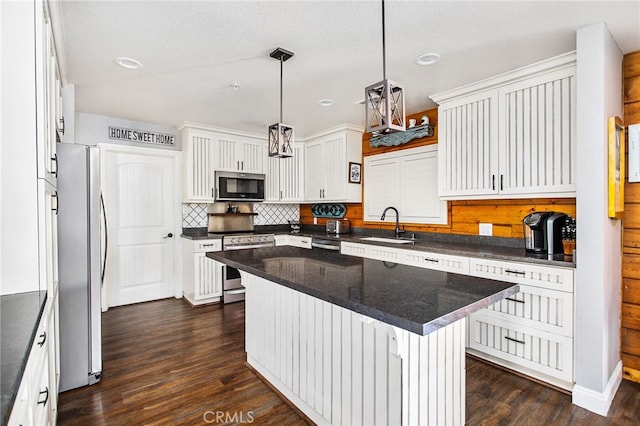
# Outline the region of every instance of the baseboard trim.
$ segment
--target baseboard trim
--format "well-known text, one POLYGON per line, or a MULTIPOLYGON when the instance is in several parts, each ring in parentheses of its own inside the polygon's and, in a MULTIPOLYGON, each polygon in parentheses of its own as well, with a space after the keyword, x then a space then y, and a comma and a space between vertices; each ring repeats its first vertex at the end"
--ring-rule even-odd
POLYGON ((572 403, 583 408, 602 416, 606 416, 615 395, 622 381, 622 361, 619 361, 617 365, 609 379, 604 391, 600 393, 576 384, 573 389, 572 398, 572 403))

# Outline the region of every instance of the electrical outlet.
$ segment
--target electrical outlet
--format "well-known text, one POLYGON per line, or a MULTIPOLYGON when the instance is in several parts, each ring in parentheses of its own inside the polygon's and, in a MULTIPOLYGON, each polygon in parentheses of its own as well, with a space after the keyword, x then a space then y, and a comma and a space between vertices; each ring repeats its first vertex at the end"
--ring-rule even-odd
POLYGON ((318 223, 317 218, 318 217, 314 217, 313 220, 313 224, 316 225, 317 225, 317 221, 318 223))
POLYGON ((486 236, 492 236, 493 234, 493 225, 489 223, 479 223, 479 235, 486 236))

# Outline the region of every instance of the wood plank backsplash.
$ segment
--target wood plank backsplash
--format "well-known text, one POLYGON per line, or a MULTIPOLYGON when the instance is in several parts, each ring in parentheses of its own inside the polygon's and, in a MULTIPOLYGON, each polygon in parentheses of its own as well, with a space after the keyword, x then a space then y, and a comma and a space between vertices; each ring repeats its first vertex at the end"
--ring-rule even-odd
MULTIPOLYGON (((406 224, 405 229, 410 232, 432 232, 471 235, 478 235, 479 229, 479 223, 492 223, 494 236, 516 238, 523 238, 522 218, 533 211, 557 211, 576 217, 575 198, 569 199, 527 199, 495 200, 449 201, 449 225, 414 225, 406 224)), ((345 217, 349 219, 352 227, 357 227, 394 230, 395 224, 391 222, 381 224, 363 221, 363 209, 362 204, 347 204, 347 212, 345 217)), ((313 224, 312 205, 300 205, 300 221, 304 224, 313 224)), ((318 224, 322 225, 326 224, 326 219, 318 218, 318 224)))
MULTIPOLYGON (((630 183, 626 180, 625 185, 625 205, 623 223, 622 283, 621 332, 621 357, 623 364, 623 377, 633 381, 640 382, 640 183, 630 183)), ((624 87, 624 115, 623 119, 625 127, 629 125, 640 123, 640 52, 636 52, 625 55, 623 61, 624 87)))

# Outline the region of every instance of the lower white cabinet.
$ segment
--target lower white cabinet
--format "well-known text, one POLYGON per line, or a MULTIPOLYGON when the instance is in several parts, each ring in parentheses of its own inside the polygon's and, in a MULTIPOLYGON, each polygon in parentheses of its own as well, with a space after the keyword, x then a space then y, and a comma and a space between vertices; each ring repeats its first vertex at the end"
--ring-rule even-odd
POLYGON ((275 235, 275 245, 278 246, 287 246, 285 245, 291 246, 309 249, 311 249, 312 237, 292 235, 284 234, 286 235, 275 235))
POLYGON ((498 302, 469 316, 469 352, 480 357, 571 391, 573 384, 573 367, 574 351, 573 347, 574 323, 574 269, 555 267, 484 259, 470 259, 470 275, 512 282, 520 284, 520 291, 515 295, 498 302))
POLYGON ((207 257, 205 252, 222 250, 222 240, 218 239, 196 240, 184 239, 183 244, 183 279, 184 297, 193 305, 197 305, 215 302, 219 302, 222 294, 222 264, 207 257))
POLYGON ((452 272, 467 275, 469 274, 469 259, 465 257, 434 253, 417 250, 397 249, 397 248, 347 242, 341 242, 341 253, 359 257, 362 257, 407 265, 448 272, 452 272))
POLYGON ((28 359, 15 401, 9 418, 8 425, 55 425, 57 418, 57 396, 59 377, 57 318, 57 294, 49 294, 28 359))
POLYGON ((423 251, 348 242, 341 242, 341 253, 356 256, 444 271, 520 284, 519 292, 469 316, 467 351, 474 355, 570 391, 573 387, 574 345, 574 280, 575 271, 571 268, 431 253, 423 251))

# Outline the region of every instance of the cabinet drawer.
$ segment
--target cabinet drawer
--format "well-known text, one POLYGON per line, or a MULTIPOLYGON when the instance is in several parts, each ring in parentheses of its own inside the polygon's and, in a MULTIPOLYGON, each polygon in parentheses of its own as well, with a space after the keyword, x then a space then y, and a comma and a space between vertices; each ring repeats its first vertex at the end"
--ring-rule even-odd
POLYGON ((288 243, 289 245, 302 248, 311 249, 312 247, 312 240, 310 237, 290 236, 289 235, 288 243))
POLYGON ((200 240, 195 242, 194 247, 194 252, 196 253, 200 252, 217 251, 222 251, 222 239, 212 239, 210 240, 200 240))
POLYGON ((516 294, 493 304, 485 309, 487 313, 503 320, 513 322, 514 326, 526 326, 569 337, 573 337, 573 294, 524 285, 520 285, 520 291, 516 294))
POLYGON ((470 261, 470 275, 521 284, 525 284, 538 287, 567 292, 573 292, 574 282, 574 270, 568 268, 534 265, 521 263, 497 261, 485 259, 472 258, 470 261))
POLYGON ((402 250, 401 263, 413 266, 442 271, 451 272, 468 275, 469 273, 469 259, 464 257, 446 255, 410 250, 402 250))
POLYGON ((570 383, 573 381, 573 339, 563 336, 528 327, 515 327, 513 323, 496 318, 491 315, 487 315, 485 311, 480 311, 470 315, 469 320, 469 347, 478 351, 509 362, 509 367, 517 369, 518 366, 570 383))

